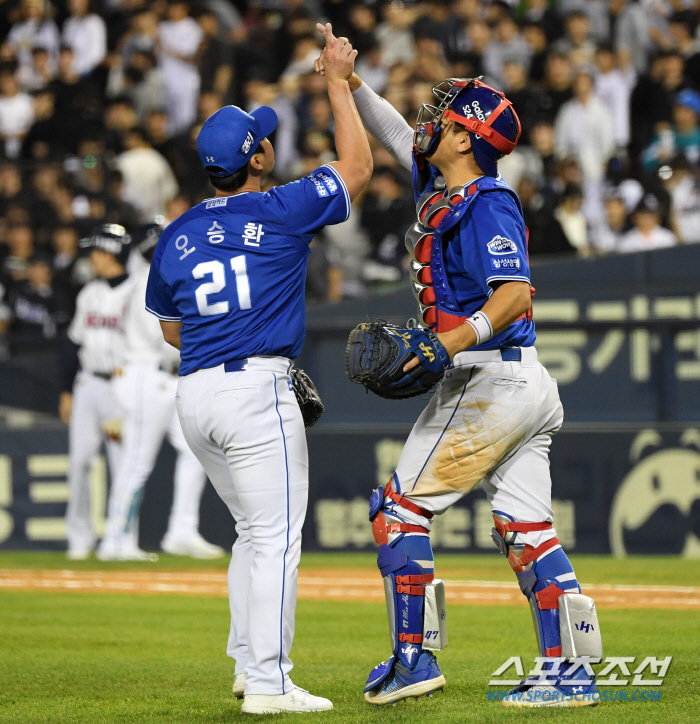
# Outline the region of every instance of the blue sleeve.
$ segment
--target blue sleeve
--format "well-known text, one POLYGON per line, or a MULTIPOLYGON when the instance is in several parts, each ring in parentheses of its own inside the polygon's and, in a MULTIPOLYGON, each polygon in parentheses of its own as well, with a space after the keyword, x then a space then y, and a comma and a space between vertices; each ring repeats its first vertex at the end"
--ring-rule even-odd
POLYGON ((475 223, 476 244, 472 238, 468 249, 463 235, 463 258, 470 261, 469 271, 478 276, 478 280, 485 292, 490 295, 495 281, 530 281, 530 272, 527 253, 527 234, 524 220, 515 200, 506 192, 486 192, 478 198, 471 217, 475 223))
POLYGON ((167 243, 167 239, 164 234, 158 242, 150 268, 146 292, 146 310, 163 321, 176 322, 181 320, 180 312, 173 302, 170 288, 163 279, 160 272, 162 257, 167 243))
POLYGON ((315 236, 324 226, 341 223, 350 216, 350 199, 346 186, 338 172, 330 165, 324 165, 300 180, 271 189, 268 195, 270 210, 278 216, 296 236, 315 236))

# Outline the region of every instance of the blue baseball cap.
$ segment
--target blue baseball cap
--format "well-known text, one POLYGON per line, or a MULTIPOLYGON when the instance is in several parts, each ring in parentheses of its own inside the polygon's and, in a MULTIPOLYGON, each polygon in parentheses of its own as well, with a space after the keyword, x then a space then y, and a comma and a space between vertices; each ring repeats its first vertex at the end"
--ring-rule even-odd
POLYGON ((684 89, 676 95, 676 104, 687 107, 694 111, 700 117, 700 95, 695 90, 689 89, 684 89))
POLYGON ((254 154, 260 142, 275 131, 278 121, 276 112, 268 106, 260 106, 249 114, 238 107, 230 105, 222 108, 210 116, 204 123, 197 138, 197 147, 201 161, 209 174, 215 177, 223 177, 231 175, 243 167, 254 154))

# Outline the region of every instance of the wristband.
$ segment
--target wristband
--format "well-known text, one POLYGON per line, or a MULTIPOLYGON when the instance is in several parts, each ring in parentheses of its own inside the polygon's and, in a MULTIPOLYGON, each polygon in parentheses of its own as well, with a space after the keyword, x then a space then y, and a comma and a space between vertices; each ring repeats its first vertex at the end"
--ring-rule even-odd
POLYGON ((487 315, 482 311, 478 311, 470 317, 465 320, 465 324, 470 324, 476 335, 476 345, 479 345, 489 340, 493 335, 493 329, 490 321, 487 315))

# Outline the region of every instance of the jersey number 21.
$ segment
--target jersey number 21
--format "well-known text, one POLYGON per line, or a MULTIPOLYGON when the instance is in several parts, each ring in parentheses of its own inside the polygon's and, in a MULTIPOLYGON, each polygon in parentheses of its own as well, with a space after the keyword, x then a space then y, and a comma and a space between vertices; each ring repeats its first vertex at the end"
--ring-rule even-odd
MULTIPOLYGON (((196 289, 195 294, 198 311, 201 316, 210 316, 228 313, 229 309, 228 301, 217 302, 210 304, 207 299, 208 295, 221 292, 226 285, 226 275, 225 266, 219 261, 209 261, 199 263, 192 269, 194 279, 201 279, 210 274, 213 281, 203 283, 196 289)), ((245 254, 230 259, 231 268, 234 272, 239 306, 241 310, 251 309, 250 287, 247 272, 245 254)))

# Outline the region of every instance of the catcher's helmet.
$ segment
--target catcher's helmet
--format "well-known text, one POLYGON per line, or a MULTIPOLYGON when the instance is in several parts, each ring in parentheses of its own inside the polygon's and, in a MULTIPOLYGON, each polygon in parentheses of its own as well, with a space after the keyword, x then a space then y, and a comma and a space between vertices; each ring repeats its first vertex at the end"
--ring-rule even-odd
POLYGON ((438 106, 423 104, 418 115, 414 137, 414 148, 419 153, 428 154, 437 147, 441 127, 444 119, 450 119, 465 127, 469 133, 475 160, 485 175, 498 176, 496 161, 513 151, 520 137, 521 125, 511 103, 504 94, 484 84, 480 78, 472 79, 446 79, 431 89, 439 102, 438 106))
POLYGON ((149 261, 151 261, 157 244, 164 227, 157 218, 155 222, 144 224, 136 229, 133 236, 132 245, 149 261))
POLYGON ((80 240, 79 247, 84 250, 100 249, 113 255, 121 265, 125 265, 129 256, 131 241, 131 237, 126 231, 124 227, 118 224, 104 224, 94 228, 89 236, 80 240))

